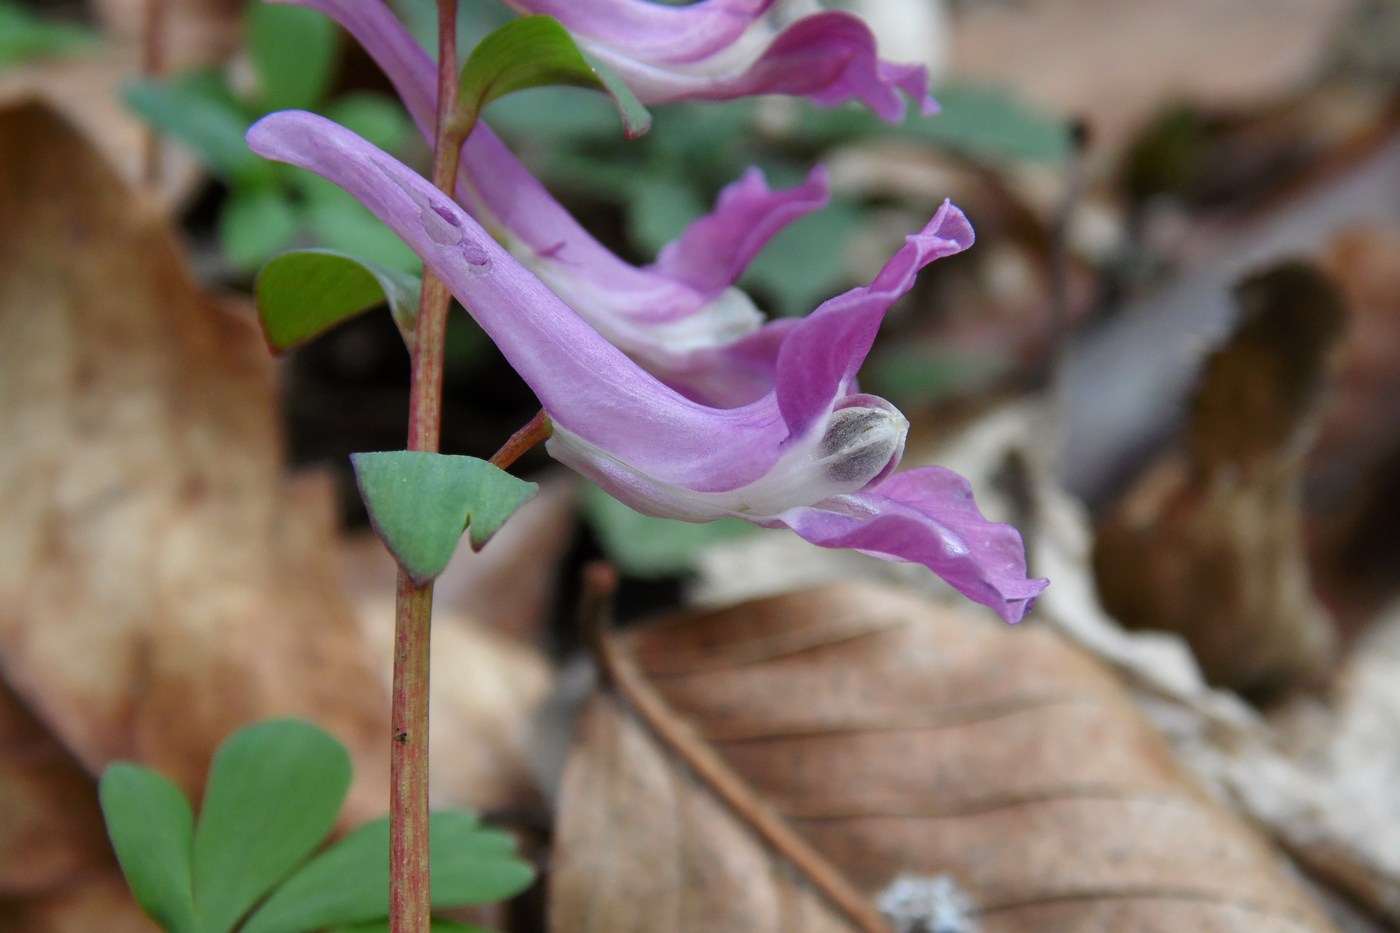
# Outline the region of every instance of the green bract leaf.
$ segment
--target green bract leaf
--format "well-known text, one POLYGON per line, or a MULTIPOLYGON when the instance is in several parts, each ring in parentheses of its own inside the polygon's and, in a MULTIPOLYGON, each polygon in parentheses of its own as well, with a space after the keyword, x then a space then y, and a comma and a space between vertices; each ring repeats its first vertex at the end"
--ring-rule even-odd
POLYGON ((643 135, 650 126, 650 114, 620 78, 600 62, 579 48, 570 34, 557 20, 547 16, 527 16, 509 22, 485 37, 472 51, 461 72, 458 105, 461 119, 467 127, 473 125, 487 104, 512 92, 541 86, 564 85, 600 90, 611 97, 623 121, 626 134, 630 139, 643 135))
POLYGON ((249 54, 258 77, 260 109, 265 112, 287 109, 309 109, 319 102, 329 87, 333 75, 336 53, 336 30, 332 21, 318 11, 289 5, 253 2, 247 11, 246 32, 249 54))
MULTIPOLYGON (((279 888, 243 926, 241 933, 302 933, 331 926, 354 926, 387 918, 389 907, 389 824, 387 818, 369 822, 309 862, 279 888)), ((505 833, 481 826, 470 812, 447 812, 431 815, 430 826, 432 907, 441 909, 487 903, 510 897, 529 886, 533 879, 533 869, 516 855, 514 839, 505 833)))
POLYGON ((418 302, 419 281, 406 273, 327 249, 288 252, 269 261, 258 275, 255 287, 258 314, 267 342, 274 352, 284 352, 371 308, 387 302, 396 321, 406 333, 411 333, 418 302))
POLYGON ((186 145, 214 172, 226 180, 245 185, 271 182, 274 166, 247 148, 244 137, 249 121, 217 76, 204 72, 196 72, 161 81, 140 79, 124 85, 123 96, 128 106, 157 129, 186 145))
POLYGON ((414 451, 392 451, 352 454, 352 459, 361 495, 377 533, 406 573, 420 586, 434 579, 448 564, 464 531, 469 529, 471 546, 479 550, 512 513, 539 491, 537 485, 516 478, 485 461, 476 458, 414 451))
POLYGON ((98 40, 97 34, 71 24, 50 22, 38 18, 13 3, 3 1, 0 5, 0 67, 29 59, 64 54, 94 46, 98 40))
POLYGON ((331 830, 351 781, 351 763, 345 748, 327 733, 303 721, 276 720, 248 727, 230 737, 215 754, 193 843, 193 877, 202 933, 226 933, 280 880, 308 856, 331 830))
POLYGON ((113 763, 103 773, 99 787, 100 800, 109 835, 128 884, 143 909, 168 933, 196 933, 192 878, 193 814, 189 803, 179 789, 161 775, 133 764, 113 763))

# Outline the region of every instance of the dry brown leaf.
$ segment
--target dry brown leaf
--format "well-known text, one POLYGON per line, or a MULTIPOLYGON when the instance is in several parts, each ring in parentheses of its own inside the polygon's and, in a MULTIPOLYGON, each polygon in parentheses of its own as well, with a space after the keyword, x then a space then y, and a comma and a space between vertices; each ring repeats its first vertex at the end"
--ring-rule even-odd
POLYGON ((156 929, 129 897, 105 832, 91 778, 5 685, 0 682, 0 928, 19 933, 55 933, 95 929, 149 933, 156 929))
POLYGON ((1087 120, 1099 145, 1115 150, 1165 102, 1184 97, 1212 107, 1252 104, 1292 92, 1320 69, 1339 23, 1351 5, 1345 0, 1289 0, 1261 5, 1253 0, 1179 0, 1173 4, 1141 0, 1031 0, 1012 4, 992 3, 967 4, 952 24, 952 72, 1007 83, 1039 103, 1087 120))
POLYGON ((0 517, 6 530, 0 551, 0 673, 92 774, 117 757, 153 766, 189 790, 201 785, 211 751, 233 728, 276 713, 307 716, 336 733, 357 755, 358 798, 383 808, 386 698, 336 574, 328 488, 283 482, 272 364, 246 313, 235 314, 197 291, 164 216, 127 189, 89 143, 49 111, 32 104, 0 112, 0 373, 0 517))
POLYGON ((1172 453, 1140 478, 1098 528, 1093 567, 1105 609, 1129 627, 1179 633, 1188 641, 1208 678, 1215 684, 1255 693, 1277 691, 1320 676, 1332 659, 1333 625, 1311 590, 1302 541, 1301 474, 1305 431, 1344 312, 1340 296, 1329 280, 1305 264, 1284 264, 1247 280, 1238 291, 1243 316, 1233 337, 1209 359, 1192 405, 1185 454, 1172 453))
MULTIPOLYGON (((147 124, 128 109, 120 97, 119 86, 139 73, 137 58, 105 47, 96 53, 26 63, 0 71, 0 106, 16 106, 26 100, 42 101, 80 128, 85 138, 97 145, 130 185, 142 182, 152 132, 147 124)), ((191 195, 204 172, 192 155, 182 147, 165 143, 160 146, 157 193, 166 205, 178 204, 191 195)))
POLYGON ((1331 606, 1355 622, 1368 618, 1400 588, 1400 543, 1396 507, 1400 501, 1396 465, 1400 458, 1400 267, 1394 260, 1400 253, 1400 231, 1394 227, 1366 226, 1345 231, 1334 239, 1322 260, 1345 294, 1350 315, 1334 389, 1325 408, 1317 440, 1307 462, 1307 480, 1320 589, 1331 606))
POLYGON ((0 898, 31 894, 58 887, 96 864, 113 864, 90 778, 53 737, 37 722, 14 694, 0 684, 0 898))
MULTIPOLYGON (((1276 855, 1181 772, 1162 740, 1134 710, 1120 685, 1095 662, 1045 629, 984 624, 898 591, 861 584, 812 590, 652 626, 620 640, 671 705, 751 787, 865 893, 872 896, 901 874, 947 874, 970 894, 984 933, 1031 931, 1328 930, 1329 926, 1279 869, 1276 855)), ((553 872, 552 930, 844 930, 823 901, 659 747, 652 735, 604 694, 590 701, 564 780, 553 872)))
POLYGON ((94 0, 93 6, 104 27, 109 40, 131 50, 138 50, 147 36, 150 11, 153 5, 158 5, 160 18, 159 38, 162 58, 169 72, 218 63, 227 59, 237 48, 242 39, 242 20, 248 5, 240 0, 94 0))
POLYGON ((1393 776, 1400 771, 1400 605, 1395 605, 1357 645, 1342 668, 1335 695, 1325 709, 1301 703, 1302 711, 1277 723, 1289 745, 1294 767, 1288 770, 1272 767, 1265 780, 1241 781, 1240 791, 1271 824, 1291 852, 1316 876, 1331 883, 1393 926, 1400 925, 1400 790, 1393 776))
POLYGON ((10 933, 91 933, 96 930, 105 933, 156 933, 159 929, 134 903, 118 870, 114 866, 109 872, 85 876, 69 887, 17 903, 0 903, 0 927, 10 933))

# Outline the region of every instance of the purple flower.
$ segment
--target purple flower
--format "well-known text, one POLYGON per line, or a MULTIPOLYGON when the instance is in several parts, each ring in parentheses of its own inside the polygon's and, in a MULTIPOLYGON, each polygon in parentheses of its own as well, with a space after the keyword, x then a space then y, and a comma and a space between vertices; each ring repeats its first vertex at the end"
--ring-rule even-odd
POLYGON ((816 0, 707 0, 682 6, 668 6, 645 0, 505 0, 515 10, 554 16, 590 51, 621 76, 644 103, 661 103, 684 99, 718 100, 769 93, 805 96, 824 106, 855 99, 863 102, 885 120, 901 119, 906 108, 900 89, 919 102, 923 114, 935 113, 937 105, 928 94, 928 74, 924 66, 892 63, 878 59, 874 35, 859 18, 847 13, 824 11, 816 0))
MULTIPOLYGON (((729 407, 751 401, 771 389, 777 335, 788 326, 779 322, 764 329, 764 319, 747 295, 732 285, 760 249, 787 224, 827 203, 829 195, 825 170, 816 167, 803 185, 784 191, 770 191, 760 170, 752 169, 722 191, 714 212, 695 221, 677 240, 664 247, 655 265, 640 268, 625 262, 593 238, 484 124, 477 126, 463 148, 457 196, 479 222, 497 233, 513 254, 610 341, 667 384, 700 401, 729 407)), ((355 37, 389 77, 418 126, 428 135, 436 114, 435 63, 383 3, 358 0, 294 0, 333 18, 355 37)))
POLYGON ((786 526, 817 545, 855 548, 890 560, 918 562, 932 569, 960 591, 1014 622, 1022 617, 1046 581, 1027 578, 1021 538, 1011 526, 989 522, 977 510, 964 479, 933 467, 891 475, 903 451, 907 420, 885 400, 856 392, 853 381, 889 305, 910 288, 918 271, 932 260, 961 251, 972 242, 972 230, 962 213, 948 203, 892 257, 871 284, 836 297, 788 328, 777 346, 775 386, 757 400, 737 408, 717 408, 695 402, 656 380, 600 335, 486 233, 464 210, 415 173, 349 131, 311 113, 287 112, 268 115, 248 131, 249 146, 266 157, 311 169, 344 188, 390 226, 459 297, 536 394, 555 427, 548 451, 630 506, 648 514, 700 521, 733 516, 771 527, 786 526))

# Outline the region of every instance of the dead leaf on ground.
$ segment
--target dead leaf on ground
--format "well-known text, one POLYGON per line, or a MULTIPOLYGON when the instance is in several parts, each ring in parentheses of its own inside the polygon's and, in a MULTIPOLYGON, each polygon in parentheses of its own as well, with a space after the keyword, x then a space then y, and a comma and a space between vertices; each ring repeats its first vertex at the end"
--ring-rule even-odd
POLYGON ((969 4, 957 15, 952 28, 952 72, 1009 84, 1033 100, 1065 114, 1086 117, 1098 145, 1112 152, 1124 144, 1131 132, 1168 101, 1185 97, 1208 107, 1252 104, 1292 93, 1318 73, 1350 3, 1346 0, 1287 0, 1264 5, 1250 0, 1192 0, 1167 4, 1144 0, 1033 0, 1011 4, 969 4))
POLYGON ((161 54, 167 69, 173 71, 220 63, 228 59, 244 39, 242 24, 248 5, 244 0, 94 0, 93 6, 110 41, 130 51, 140 49, 148 29, 148 15, 153 4, 159 4, 161 54))
POLYGON ((359 794, 382 803, 386 752, 383 691, 336 574, 329 488, 284 481, 272 363, 244 308, 237 313, 198 292, 164 215, 129 190, 85 139, 43 107, 29 104, 0 114, 0 297, 0 434, 10 439, 0 454, 0 519, 8 530, 0 547, 0 673, 92 774, 114 758, 134 759, 162 771, 188 790, 200 787, 212 751, 227 734, 248 721, 277 714, 308 716, 336 734, 356 752, 359 794))
POLYGON ((103 933, 156 933, 159 929, 133 902, 122 877, 114 867, 109 873, 82 876, 72 886, 18 903, 0 903, 0 927, 10 933, 90 933, 99 929, 103 933))
MULTIPOLYGON (((129 185, 142 182, 151 130, 148 125, 126 107, 120 96, 120 86, 140 72, 137 59, 105 46, 93 53, 27 63, 0 71, 0 106, 15 107, 27 100, 42 101, 78 127, 85 138, 100 148, 111 165, 115 166, 129 185)), ((193 156, 180 146, 167 143, 160 145, 158 195, 167 206, 178 205, 192 195, 204 172, 193 156)))
POLYGON ((1268 767, 1261 777, 1238 771, 1237 789, 1260 817, 1268 820, 1291 853, 1308 869, 1394 925, 1400 925, 1400 789, 1393 777, 1400 772, 1400 608, 1398 604, 1357 644, 1341 670, 1334 698, 1325 706, 1306 701, 1276 723, 1292 757, 1293 768, 1268 767))
POLYGON ((18 698, 0 682, 0 898, 32 894, 60 887, 96 865, 115 867, 89 777, 56 740, 33 717, 18 698))
MULTIPOLYGON (((865 584, 813 590, 658 624, 618 639, 668 701, 757 793, 864 892, 872 896, 901 874, 948 875, 970 894, 984 933, 1109 930, 1323 931, 1331 928, 1281 871, 1275 854, 1188 778, 1109 673, 1047 629, 981 623, 901 592, 865 584)), ((554 862, 551 914, 554 931, 845 929, 822 900, 657 745, 653 737, 605 693, 589 702, 564 779, 554 862)))
POLYGON ((0 682, 0 928, 17 933, 65 933, 98 929, 120 933, 152 933, 156 928, 130 898, 105 833, 91 778, 53 736, 36 720, 13 693, 0 682))
POLYGON ((1237 291, 1243 314, 1234 336, 1209 359, 1193 401, 1183 454, 1175 451, 1143 474, 1099 525, 1094 554, 1095 579, 1106 610, 1129 627, 1180 633, 1188 642, 1211 682, 1245 692, 1274 692, 1317 679, 1332 662, 1333 625, 1312 592, 1303 545, 1301 479, 1307 427, 1315 420, 1315 403, 1345 311, 1335 286, 1324 275, 1301 263, 1284 264, 1247 279, 1237 291))
POLYGON ((1395 510, 1400 498, 1396 466, 1400 459, 1400 268, 1394 260, 1400 253, 1400 229, 1367 225, 1337 235, 1322 260, 1343 290, 1350 313, 1334 387, 1322 414, 1317 441, 1308 456, 1306 481, 1319 586, 1327 601, 1355 627, 1393 596, 1400 585, 1400 517, 1395 510))

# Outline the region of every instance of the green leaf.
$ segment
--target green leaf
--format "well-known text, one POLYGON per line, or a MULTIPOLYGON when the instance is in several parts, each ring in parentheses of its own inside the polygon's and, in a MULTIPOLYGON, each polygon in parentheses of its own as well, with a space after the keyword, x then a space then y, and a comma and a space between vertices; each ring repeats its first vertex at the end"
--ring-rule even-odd
POLYGON ((734 518, 699 524, 649 516, 636 512, 595 486, 588 486, 583 502, 583 508, 606 554, 624 573, 637 577, 659 577, 680 575, 692 570, 697 556, 706 547, 750 533, 754 526, 734 518))
POLYGON ((851 106, 827 110, 805 109, 793 133, 796 138, 814 146, 832 146, 868 137, 895 135, 930 143, 979 162, 1000 165, 1015 159, 1056 163, 1064 161, 1072 151, 1068 122, 1037 111, 1011 92, 994 87, 965 84, 948 84, 934 89, 933 94, 940 104, 940 112, 927 118, 913 111, 902 124, 892 126, 863 109, 851 106))
POLYGON ((274 255, 290 241, 298 227, 296 212, 280 189, 268 186, 258 186, 251 188, 237 188, 232 191, 219 216, 218 233, 221 247, 231 263, 240 269, 251 270, 274 255))
POLYGON ((901 128, 908 135, 927 140, 985 162, 999 163, 1015 159, 1056 163, 1065 161, 1073 150, 1068 122, 1034 110, 1008 90, 991 87, 950 83, 935 89, 934 94, 941 107, 940 113, 930 118, 911 117, 901 128))
POLYGON ((129 763, 114 763, 104 771, 99 786, 100 800, 109 835, 128 884, 144 911, 169 933, 196 933, 192 878, 193 814, 188 800, 178 788, 159 774, 129 763))
POLYGON ((124 100, 130 108, 160 131, 186 145, 214 172, 228 181, 243 185, 270 184, 274 174, 274 165, 249 150, 243 137, 250 122, 217 76, 204 72, 194 72, 165 80, 137 79, 123 87, 124 100))
POLYGON ((98 40, 96 33, 71 24, 51 22, 40 19, 13 3, 4 1, 0 6, 0 67, 14 64, 29 59, 67 54, 95 46, 98 40))
POLYGON ((750 264, 739 282, 740 287, 763 293, 772 298, 778 313, 785 316, 805 315, 840 289, 849 285, 850 271, 838 260, 848 254, 847 245, 861 227, 864 217, 862 210, 851 202, 837 197, 825 208, 799 219, 778 233, 750 264))
POLYGON ((629 236, 645 254, 654 255, 665 245, 682 234, 697 216, 704 214, 710 207, 690 178, 667 172, 654 171, 632 176, 629 187, 627 223, 629 236))
POLYGON ((862 372, 862 386, 868 386, 868 390, 889 399, 902 409, 918 406, 927 406, 942 398, 958 392, 965 393, 985 388, 1008 368, 1010 362, 986 353, 969 352, 964 349, 957 351, 914 343, 904 343, 871 356, 862 372))
POLYGON ((351 761, 344 747, 330 735, 308 723, 294 720, 275 720, 247 727, 231 736, 214 755, 193 844, 193 877, 202 933, 227 933, 280 880, 302 862, 330 832, 351 781, 351 761))
MULTIPOLYGON (((306 864, 270 897, 241 929, 241 933, 301 933, 330 926, 353 926, 386 918, 389 910, 389 823, 386 817, 366 824, 306 864)), ((534 878, 533 869, 516 855, 514 839, 508 834, 481 826, 472 813, 444 812, 430 816, 431 877, 432 907, 442 909, 487 903, 505 899, 527 888, 534 878)))
POLYGON ((449 562, 462 535, 469 528, 472 549, 480 549, 514 511, 538 493, 538 485, 518 479, 481 459, 416 451, 388 451, 351 455, 361 495, 376 531, 405 572, 421 586, 438 576, 449 562))
POLYGON ((487 36, 473 49, 464 66, 459 79, 459 116, 467 126, 472 126, 488 103, 513 92, 547 85, 567 85, 602 91, 611 97, 623 121, 626 134, 630 139, 643 135, 650 126, 650 114, 620 78, 600 62, 580 49, 566 29, 556 20, 547 16, 528 16, 510 21, 487 36))
POLYGON ((246 24, 248 51, 258 78, 260 92, 257 105, 264 112, 287 109, 309 109, 316 105, 326 93, 333 77, 337 47, 336 27, 325 15, 311 9, 256 1, 248 8, 246 24))
POLYGON ((411 325, 417 310, 419 282, 408 274, 342 253, 328 250, 306 250, 286 253, 268 262, 257 276, 255 291, 258 314, 269 347, 275 352, 284 352, 371 308, 387 302, 394 317, 401 327, 411 325))

